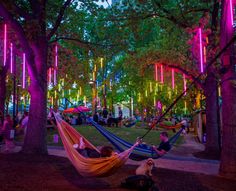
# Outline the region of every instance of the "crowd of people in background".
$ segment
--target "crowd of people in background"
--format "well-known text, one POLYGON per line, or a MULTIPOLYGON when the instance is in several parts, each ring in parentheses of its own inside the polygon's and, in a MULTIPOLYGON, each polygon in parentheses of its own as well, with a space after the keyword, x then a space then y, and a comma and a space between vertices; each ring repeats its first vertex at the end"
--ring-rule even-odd
POLYGON ((5 143, 4 153, 5 152, 10 152, 15 146, 13 141, 16 134, 26 134, 26 132, 28 121, 28 113, 26 110, 23 115, 18 114, 14 120, 12 118, 8 113, 4 118, 2 112, 0 115, 0 141, 4 143, 5 143))

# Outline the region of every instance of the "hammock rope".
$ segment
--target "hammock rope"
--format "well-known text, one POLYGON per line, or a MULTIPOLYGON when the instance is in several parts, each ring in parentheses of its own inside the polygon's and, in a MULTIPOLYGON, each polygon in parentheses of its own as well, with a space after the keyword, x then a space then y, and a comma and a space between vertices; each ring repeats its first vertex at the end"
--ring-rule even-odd
MULTIPOLYGON (((166 110, 157 120, 152 123, 151 127, 152 127, 153 127, 159 123, 164 117, 176 104, 185 94, 186 92, 190 90, 197 80, 199 80, 200 77, 204 76, 206 72, 209 68, 210 66, 214 64, 217 60, 232 44, 236 39, 236 34, 234 37, 230 39, 230 40, 212 60, 207 64, 205 68, 205 72, 204 73, 200 73, 187 87, 174 101, 166 110)), ((152 128, 150 128, 141 138, 143 139, 152 129, 152 128)))

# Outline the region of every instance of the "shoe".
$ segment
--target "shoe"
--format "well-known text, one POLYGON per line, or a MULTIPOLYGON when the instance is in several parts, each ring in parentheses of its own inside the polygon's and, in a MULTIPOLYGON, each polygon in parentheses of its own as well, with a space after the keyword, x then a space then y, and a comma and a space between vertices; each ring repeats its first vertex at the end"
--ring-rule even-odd
POLYGON ((82 137, 80 137, 79 149, 85 149, 85 144, 82 137))
POLYGON ((73 147, 74 148, 76 149, 80 146, 78 144, 74 144, 73 147))

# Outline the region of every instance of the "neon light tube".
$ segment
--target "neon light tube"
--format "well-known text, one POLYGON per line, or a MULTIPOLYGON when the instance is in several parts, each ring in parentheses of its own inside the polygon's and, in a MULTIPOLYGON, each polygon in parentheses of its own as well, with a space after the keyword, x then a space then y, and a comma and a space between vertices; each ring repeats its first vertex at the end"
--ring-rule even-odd
POLYGON ((55 49, 55 67, 58 67, 58 46, 56 44, 55 49))
POLYGON ((57 77, 57 72, 55 68, 54 71, 54 85, 58 84, 57 83, 57 79, 56 81, 57 77))
POLYGON ((186 88, 187 90, 186 85, 186 78, 184 73, 183 76, 183 80, 184 92, 185 92, 184 95, 186 95, 186 88))
POLYGON ((184 101, 184 107, 185 115, 187 112, 187 103, 188 102, 184 101))
POLYGON ((7 26, 8 25, 4 24, 4 50, 3 61, 4 67, 6 65, 7 51, 7 26))
POLYGON ((230 11, 231 23, 233 27, 234 22, 233 11, 233 7, 232 0, 229 0, 230 11))
POLYGON ((164 83, 164 76, 163 69, 163 65, 161 65, 161 83, 164 83))
POLYGON ((154 91, 153 90, 152 86, 152 82, 150 82, 150 92, 154 91))
POLYGON ((103 58, 101 58, 101 68, 103 68, 103 58))
POLYGON ((51 83, 51 68, 49 68, 49 75, 48 73, 49 81, 49 86, 51 83))
POLYGON ((199 30, 199 40, 200 54, 200 72, 203 73, 204 72, 203 69, 203 57, 202 42, 202 31, 200 27, 199 30))
POLYGON ((22 79, 22 88, 25 88, 25 82, 26 72, 25 74, 26 70, 26 60, 25 53, 23 53, 23 66, 22 79))
POLYGON ((156 81, 158 81, 158 66, 159 65, 155 64, 155 76, 154 76, 156 81))
POLYGON ((55 65, 54 72, 54 85, 58 84, 57 83, 57 74, 58 60, 58 47, 56 44, 55 49, 55 62, 54 67, 55 65))
POLYGON ((10 73, 13 73, 13 45, 14 44, 10 43, 10 73))
POLYGON ((176 88, 175 87, 175 78, 174 69, 172 69, 172 89, 176 88))

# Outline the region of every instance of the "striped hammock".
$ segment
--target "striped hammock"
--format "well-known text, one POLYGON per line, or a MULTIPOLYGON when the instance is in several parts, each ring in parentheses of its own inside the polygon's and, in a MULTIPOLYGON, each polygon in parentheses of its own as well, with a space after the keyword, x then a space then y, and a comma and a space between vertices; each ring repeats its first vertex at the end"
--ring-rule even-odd
POLYGON ((176 129, 181 128, 183 124, 180 122, 180 123, 173 125, 168 125, 164 123, 159 123, 158 126, 162 128, 168 129, 172 130, 170 129, 176 129))
MULTIPOLYGON (((120 138, 106 129, 102 126, 98 124, 91 119, 88 119, 91 124, 109 141, 114 145, 119 152, 123 152, 127 149, 131 148, 132 146, 132 144, 120 138)), ((151 158, 156 159, 160 157, 153 149, 152 147, 144 144, 140 144, 139 146, 135 147, 131 154, 129 156, 130 159, 139 161, 142 160, 149 158, 151 158)), ((180 128, 178 132, 169 139, 170 145, 172 146, 177 140, 184 128, 180 128)))
POLYGON ((68 123, 61 119, 60 115, 54 113, 55 118, 57 123, 57 126, 60 136, 69 159, 77 170, 82 176, 89 177, 101 177, 108 176, 112 174, 118 169, 126 162, 135 146, 134 145, 132 146, 120 153, 110 157, 91 158, 87 158, 81 155, 73 146, 75 144, 79 144, 80 138, 83 137, 83 140, 85 144, 86 148, 94 149, 95 151, 99 152, 99 150, 94 146, 85 138, 77 131, 71 126, 68 123))

